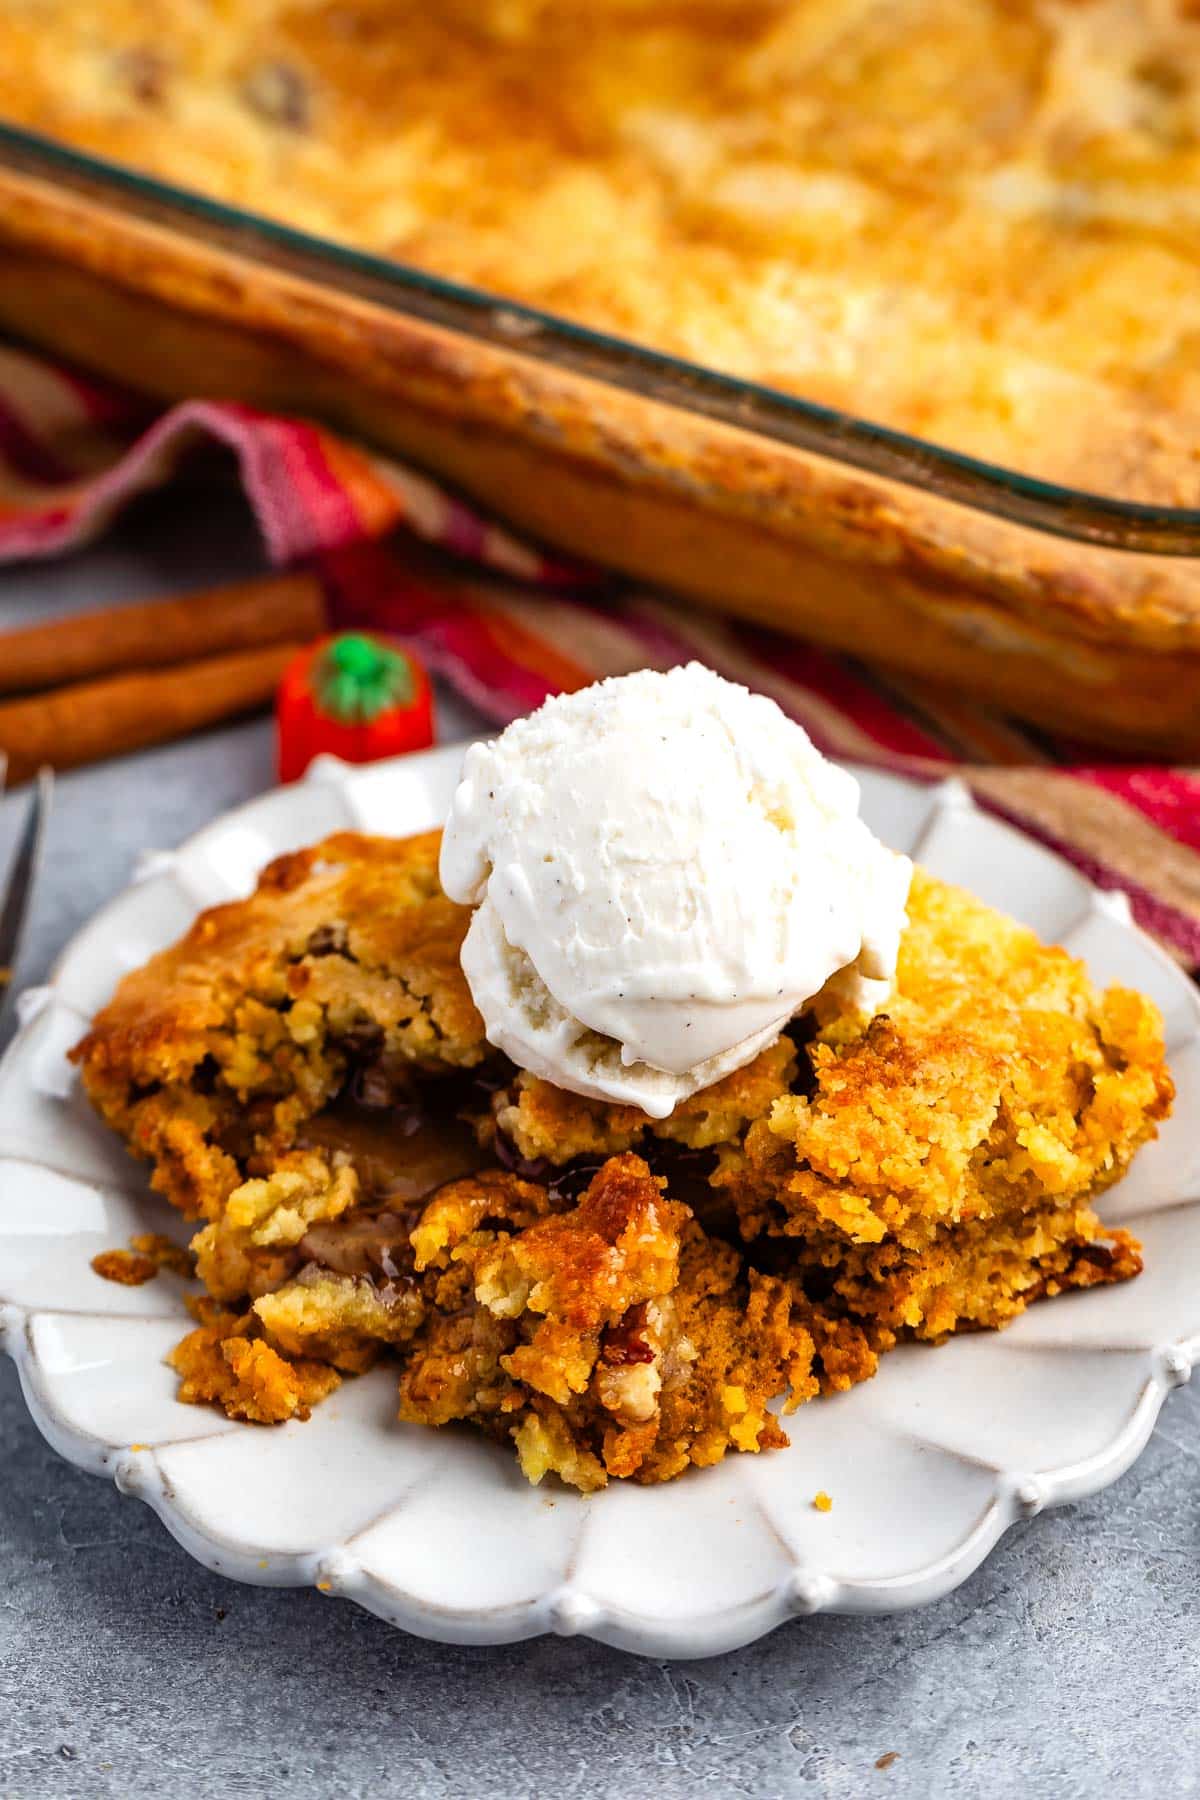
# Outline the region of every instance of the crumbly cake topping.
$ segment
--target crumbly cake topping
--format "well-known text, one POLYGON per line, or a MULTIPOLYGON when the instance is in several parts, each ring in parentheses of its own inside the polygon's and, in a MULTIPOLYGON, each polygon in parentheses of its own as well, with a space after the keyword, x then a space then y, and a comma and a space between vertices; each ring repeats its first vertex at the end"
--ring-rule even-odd
POLYGON ((0 115, 335 240, 340 239, 1036 474, 1140 500, 1196 504, 1200 393, 1194 351, 1200 320, 1194 253, 1200 157, 1200 20, 1189 0, 834 0, 710 0, 686 8, 639 0, 442 0, 261 0, 218 8, 187 0, 151 10, 133 0, 18 0, 0 19, 0 115))
POLYGON ((270 865, 253 896, 203 915, 183 940, 128 977, 74 1054, 97 1109, 153 1167, 154 1185, 200 1225, 191 1246, 205 1290, 194 1329, 172 1354, 182 1396, 261 1424, 302 1417, 336 1384, 385 1355, 399 1362, 401 1419, 431 1426, 462 1419, 514 1447, 531 1480, 552 1473, 584 1491, 621 1476, 647 1482, 788 1441, 775 1412, 867 1378, 897 1340, 1003 1324, 1037 1298, 1136 1275, 1139 1250, 1127 1233, 1102 1227, 1091 1206, 1168 1111, 1172 1092, 1154 1006, 1127 990, 1096 991, 1081 964, 958 890, 916 872, 893 1000, 869 1028, 848 1015, 800 1021, 752 1062, 660 1119, 566 1094, 505 1064, 485 1043, 456 959, 466 916, 438 891, 436 834, 396 842, 345 833, 270 865))
POLYGON ((343 1088, 352 1069, 369 1062, 375 1081, 399 1088, 413 1072, 467 1069, 483 1061, 487 1047, 458 962, 465 915, 441 895, 436 876, 437 833, 395 844, 346 832, 313 848, 279 858, 265 870, 252 897, 204 912, 185 937, 126 978, 79 1050, 90 1094, 136 1152, 155 1162, 154 1184, 187 1214, 216 1220, 245 1173, 269 1173, 307 1119, 343 1088))

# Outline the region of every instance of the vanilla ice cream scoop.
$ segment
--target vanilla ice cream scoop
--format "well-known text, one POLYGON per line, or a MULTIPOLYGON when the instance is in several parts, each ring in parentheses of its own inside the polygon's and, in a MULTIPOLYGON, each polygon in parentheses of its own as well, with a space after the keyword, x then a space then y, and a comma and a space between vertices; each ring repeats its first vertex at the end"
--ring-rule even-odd
POLYGON ((476 908, 462 949, 462 965, 489 1039, 520 1066, 567 1090, 666 1116, 679 1101, 748 1061, 835 978, 840 1005, 871 1013, 885 1000, 894 972, 912 865, 883 847, 858 817, 858 783, 826 759, 775 703, 694 664, 664 673, 642 671, 556 698, 467 755, 441 845, 441 880, 450 898, 476 908))

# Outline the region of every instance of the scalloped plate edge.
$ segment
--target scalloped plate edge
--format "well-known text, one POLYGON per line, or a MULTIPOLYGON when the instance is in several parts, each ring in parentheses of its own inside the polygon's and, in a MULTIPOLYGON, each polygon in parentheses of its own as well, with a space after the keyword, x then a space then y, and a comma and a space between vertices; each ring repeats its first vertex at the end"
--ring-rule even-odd
POLYGON ((813 1573, 799 1566, 758 1597, 714 1613, 667 1618, 604 1605, 570 1585, 506 1606, 483 1609, 442 1607, 399 1588, 362 1567, 340 1544, 316 1551, 284 1553, 214 1535, 180 1506, 153 1449, 118 1449, 62 1420, 46 1395, 28 1332, 34 1314, 9 1304, 0 1318, 0 1346, 15 1361, 25 1401, 41 1434, 57 1453, 90 1475, 111 1479, 121 1493, 145 1502, 184 1549, 211 1572, 255 1586, 312 1587, 325 1594, 352 1599, 388 1623, 432 1641, 482 1645, 508 1644, 548 1632, 561 1636, 583 1635, 615 1648, 646 1655, 685 1659, 721 1654, 746 1645, 792 1618, 819 1613, 882 1614, 924 1606, 946 1596, 972 1574, 1014 1523, 1101 1491, 1127 1471, 1147 1444, 1167 1394, 1190 1377, 1191 1360, 1183 1346, 1173 1345, 1148 1353, 1146 1383, 1120 1431, 1103 1451, 1083 1461, 1029 1477, 996 1471, 993 1490, 969 1531, 947 1553, 906 1573, 866 1580, 813 1573))

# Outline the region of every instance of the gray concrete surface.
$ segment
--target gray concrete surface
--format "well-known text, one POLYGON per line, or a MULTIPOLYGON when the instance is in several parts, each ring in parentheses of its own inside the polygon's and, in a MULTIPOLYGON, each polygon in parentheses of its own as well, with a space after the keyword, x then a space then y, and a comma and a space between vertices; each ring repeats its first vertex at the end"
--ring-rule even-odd
MULTIPOLYGON (((341 1600, 239 1587, 194 1565, 143 1506, 60 1462, 31 1426, 10 1364, 0 1363, 0 1796, 203 1796, 378 1796, 830 1796, 830 1800, 1111 1796, 1162 1800, 1200 1793, 1200 1397, 1191 1389, 1174 1395, 1140 1464, 1107 1494, 1017 1528, 959 1593, 927 1611, 876 1621, 827 1618, 796 1622, 743 1652, 695 1664, 646 1662, 575 1641, 546 1640, 492 1650, 441 1648, 398 1634, 341 1600)), ((270 782, 269 730, 252 723, 62 780, 22 976, 37 981, 66 937, 125 881, 137 850, 172 843, 270 782)), ((208 580, 255 566, 258 546, 239 508, 208 493, 143 509, 101 547, 53 566, 0 573, 0 621, 208 580)), ((0 851, 12 833, 13 802, 0 803, 0 851)), ((448 707, 447 732, 464 728, 469 715, 448 707)))

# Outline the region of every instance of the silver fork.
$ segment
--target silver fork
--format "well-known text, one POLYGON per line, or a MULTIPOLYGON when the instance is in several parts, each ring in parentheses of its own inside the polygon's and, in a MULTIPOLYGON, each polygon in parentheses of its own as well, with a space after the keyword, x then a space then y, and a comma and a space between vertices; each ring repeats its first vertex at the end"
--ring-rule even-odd
MULTIPOLYGON (((7 1025, 15 991, 14 979, 29 908, 29 903, 40 865, 53 791, 53 777, 49 768, 42 768, 38 774, 6 879, 0 907, 0 1031, 7 1025)), ((0 751, 0 790, 4 786, 7 770, 7 758, 0 751)))

